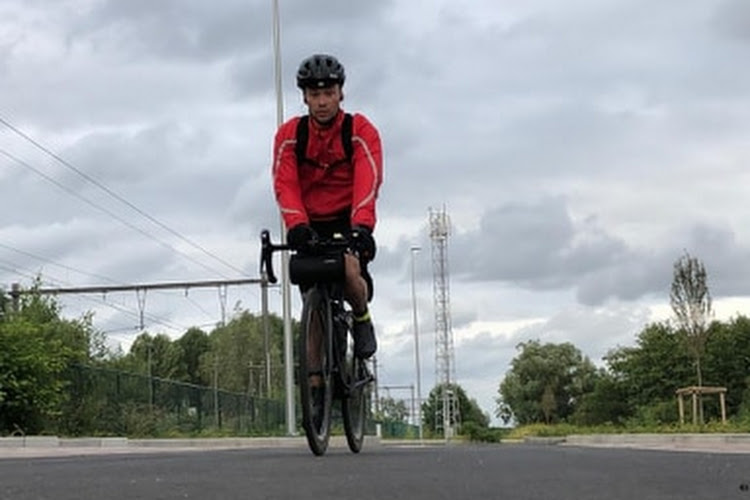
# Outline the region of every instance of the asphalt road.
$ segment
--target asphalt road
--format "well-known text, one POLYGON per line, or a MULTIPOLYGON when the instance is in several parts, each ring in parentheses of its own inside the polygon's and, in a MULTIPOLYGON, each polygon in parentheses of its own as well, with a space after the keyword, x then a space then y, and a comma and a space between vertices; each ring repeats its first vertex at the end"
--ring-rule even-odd
POLYGON ((554 499, 558 500, 609 499, 750 499, 750 455, 623 449, 587 448, 519 444, 512 445, 409 447, 376 447, 354 456, 344 449, 331 449, 326 456, 316 458, 303 448, 171 451, 142 453, 124 453, 55 457, 0 458, 0 499, 26 500, 135 499, 368 499, 554 499))

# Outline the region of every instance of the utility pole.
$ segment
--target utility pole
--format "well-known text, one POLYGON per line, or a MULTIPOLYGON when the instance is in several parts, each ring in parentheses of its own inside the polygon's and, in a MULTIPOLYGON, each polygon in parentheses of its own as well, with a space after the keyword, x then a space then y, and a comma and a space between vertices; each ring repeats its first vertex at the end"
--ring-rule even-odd
POLYGON ((410 248, 411 254, 411 284, 413 315, 413 323, 415 347, 415 363, 416 377, 417 399, 417 412, 414 417, 418 419, 417 422, 420 442, 423 441, 423 427, 421 411, 421 373, 420 362, 419 339, 418 316, 417 311, 416 288, 415 283, 416 279, 415 268, 415 254, 420 251, 420 246, 413 246, 410 248))
POLYGON ((147 370, 148 374, 149 396, 149 408, 150 412, 153 412, 154 404, 154 389, 153 378, 152 357, 153 339, 150 335, 148 338, 147 355, 147 370))
POLYGON ((265 360, 265 366, 266 398, 271 399, 271 368, 270 345, 270 327, 268 313, 268 287, 267 276, 264 269, 263 273, 261 289, 261 301, 263 325, 265 360))
MULTIPOLYGON (((281 280, 283 319, 285 375, 286 414, 287 434, 291 436, 296 434, 296 423, 294 393, 293 343, 291 313, 291 288, 288 274, 289 258, 289 252, 283 251, 281 258, 281 280)), ((282 73, 281 61, 280 17, 278 0, 273 0, 272 4, 273 16, 273 41, 277 126, 281 126, 283 122, 282 73)), ((286 230, 282 217, 280 223, 282 243, 286 243, 286 230)))
MULTIPOLYGON (((373 367, 374 383, 375 411, 375 413, 380 419, 380 405, 378 368, 378 364, 377 355, 372 358, 373 367)), ((382 435, 382 427, 380 423, 376 423, 376 435, 379 439, 382 435)))
POLYGON ((21 291, 20 284, 14 282, 12 285, 11 291, 12 311, 15 313, 19 312, 20 308, 20 299, 21 291))
POLYGON ((215 422, 216 428, 221 428, 219 408, 218 379, 218 354, 215 352, 213 355, 213 382, 214 404, 214 408, 215 422))

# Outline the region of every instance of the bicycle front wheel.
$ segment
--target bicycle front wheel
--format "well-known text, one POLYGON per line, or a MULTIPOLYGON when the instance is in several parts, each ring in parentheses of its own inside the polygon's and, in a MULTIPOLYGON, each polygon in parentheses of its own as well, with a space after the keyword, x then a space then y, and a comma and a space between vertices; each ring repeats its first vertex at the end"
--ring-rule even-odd
POLYGON ((327 449, 330 435, 332 398, 333 387, 331 345, 331 307, 318 288, 314 287, 305 292, 301 323, 301 333, 299 343, 299 371, 298 375, 302 410, 302 422, 310 449, 317 456, 323 455, 327 449))
POLYGON ((359 453, 363 446, 370 393, 369 389, 372 378, 366 365, 366 361, 356 358, 353 354, 353 349, 351 345, 347 352, 347 357, 345 365, 345 370, 348 388, 348 392, 342 400, 342 414, 347 442, 350 450, 354 453, 359 453))

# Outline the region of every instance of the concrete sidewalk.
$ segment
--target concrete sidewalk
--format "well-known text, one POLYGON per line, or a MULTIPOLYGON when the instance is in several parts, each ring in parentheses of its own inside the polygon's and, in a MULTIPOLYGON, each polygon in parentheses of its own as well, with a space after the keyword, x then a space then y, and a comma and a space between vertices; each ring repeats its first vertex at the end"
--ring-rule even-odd
MULTIPOLYGON (((255 448, 279 449, 284 448, 307 448, 307 442, 305 436, 293 437, 214 438, 176 439, 132 439, 115 437, 107 438, 61 438, 54 436, 0 437, 0 458, 69 456, 99 454, 121 454, 167 452, 255 448)), ((330 441, 329 448, 347 448, 345 436, 333 436, 330 441)), ((364 447, 376 447, 381 445, 381 440, 374 436, 366 436, 364 447)))
POLYGON ((746 434, 606 434, 584 435, 572 435, 562 438, 548 438, 557 442, 551 441, 547 444, 557 444, 565 446, 575 446, 669 450, 682 451, 695 451, 719 453, 731 453, 750 454, 750 433, 746 434))
MULTIPOLYGON (((0 458, 35 457, 57 457, 98 454, 118 454, 178 452, 210 450, 261 448, 273 449, 288 448, 307 448, 305 436, 287 437, 164 439, 132 439, 115 437, 105 438, 61 438, 54 436, 0 437, 0 458)), ((750 454, 750 433, 744 434, 618 434, 572 435, 564 437, 538 438, 525 438, 522 442, 532 444, 540 444, 570 447, 600 447, 702 452, 750 454)), ((365 448, 376 448, 382 446, 417 447, 446 445, 442 440, 420 442, 416 440, 383 440, 375 436, 366 436, 365 448)), ((329 444, 332 449, 348 447, 344 436, 333 436, 329 444)), ((451 441, 450 444, 461 445, 462 441, 451 441)))

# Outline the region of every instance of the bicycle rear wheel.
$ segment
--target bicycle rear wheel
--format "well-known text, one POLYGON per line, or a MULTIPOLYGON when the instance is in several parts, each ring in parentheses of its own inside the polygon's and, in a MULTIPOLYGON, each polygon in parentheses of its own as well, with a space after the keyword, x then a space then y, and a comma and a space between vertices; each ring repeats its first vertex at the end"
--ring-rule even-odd
POLYGON ((347 356, 345 366, 345 378, 349 387, 347 393, 342 400, 342 414, 347 442, 350 450, 354 453, 361 451, 364 439, 370 392, 369 389, 372 378, 366 365, 366 361, 356 358, 353 354, 353 346, 350 345, 347 351, 347 356))
POLYGON ((331 315, 329 305, 318 288, 314 287, 305 292, 301 323, 301 333, 299 343, 299 382, 302 411, 302 422, 310 449, 317 456, 323 455, 327 450, 330 434, 333 384, 331 346, 331 315))

